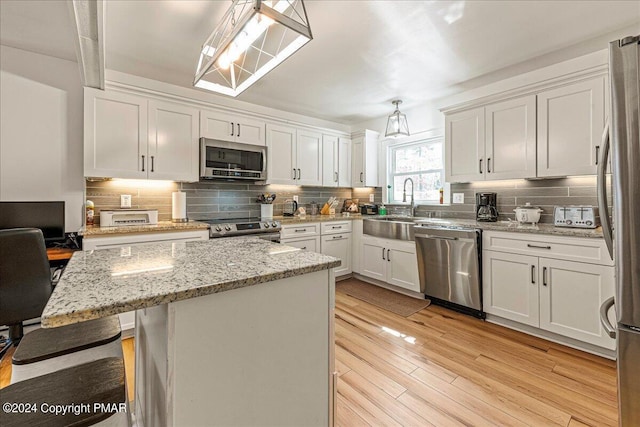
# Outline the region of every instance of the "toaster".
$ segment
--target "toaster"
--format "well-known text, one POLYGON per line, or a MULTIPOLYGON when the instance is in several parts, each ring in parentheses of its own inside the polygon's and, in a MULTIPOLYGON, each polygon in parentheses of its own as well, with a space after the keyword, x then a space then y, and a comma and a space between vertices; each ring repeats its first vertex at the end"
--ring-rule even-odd
POLYGON ((591 206, 554 206, 554 225, 561 227, 584 228, 595 228, 599 226, 599 219, 598 208, 591 206))

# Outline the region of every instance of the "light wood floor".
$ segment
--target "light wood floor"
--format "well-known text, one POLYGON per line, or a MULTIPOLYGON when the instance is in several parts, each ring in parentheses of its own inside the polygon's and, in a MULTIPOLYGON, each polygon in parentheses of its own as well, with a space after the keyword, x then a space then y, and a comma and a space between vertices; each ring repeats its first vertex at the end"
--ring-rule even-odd
MULTIPOLYGON (((614 362, 437 307, 431 306, 409 317, 404 318, 338 292, 336 296, 336 366, 339 373, 337 404, 337 425, 343 427, 368 426, 497 426, 617 426, 616 378, 614 362)), ((130 399, 133 395, 133 339, 123 340, 130 399)), ((10 363, 0 364, 0 387, 6 386, 10 377, 10 363)))

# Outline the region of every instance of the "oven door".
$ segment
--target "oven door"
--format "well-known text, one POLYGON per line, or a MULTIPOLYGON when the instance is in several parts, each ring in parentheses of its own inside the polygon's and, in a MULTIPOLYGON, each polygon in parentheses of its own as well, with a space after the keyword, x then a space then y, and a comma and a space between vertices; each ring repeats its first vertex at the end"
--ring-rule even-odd
POLYGON ((200 177, 206 179, 213 179, 217 178, 226 179, 238 179, 258 181, 266 180, 266 147, 246 144, 242 144, 201 138, 200 163, 200 177))

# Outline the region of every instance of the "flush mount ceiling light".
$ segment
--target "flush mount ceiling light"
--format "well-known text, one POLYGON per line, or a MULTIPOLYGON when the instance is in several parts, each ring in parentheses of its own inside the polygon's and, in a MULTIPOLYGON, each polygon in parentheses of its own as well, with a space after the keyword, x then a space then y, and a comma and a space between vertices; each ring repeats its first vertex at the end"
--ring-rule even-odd
POLYGON ((222 20, 203 44, 194 81, 194 86, 230 96, 237 96, 312 39, 311 32, 303 0, 234 0, 222 20))
POLYGON ((386 130, 385 137, 410 136, 408 125, 406 115, 400 112, 398 105, 403 102, 400 100, 395 100, 391 103, 395 105, 395 110, 390 116, 389 114, 386 130))

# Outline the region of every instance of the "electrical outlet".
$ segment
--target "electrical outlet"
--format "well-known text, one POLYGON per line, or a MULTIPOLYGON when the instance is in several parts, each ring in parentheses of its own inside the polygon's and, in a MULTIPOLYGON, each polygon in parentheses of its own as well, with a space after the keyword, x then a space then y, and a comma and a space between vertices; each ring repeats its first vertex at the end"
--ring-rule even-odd
POLYGON ((464 203, 464 193, 453 193, 453 203, 460 204, 464 203))
POLYGON ((130 195, 121 195, 121 208, 131 208, 131 204, 132 196, 130 195))
POLYGON ((374 202, 374 194, 370 194, 369 197, 369 202, 374 202))
POLYGON ((300 201, 299 200, 299 199, 298 195, 294 195, 293 197, 293 201, 296 202, 300 201))

